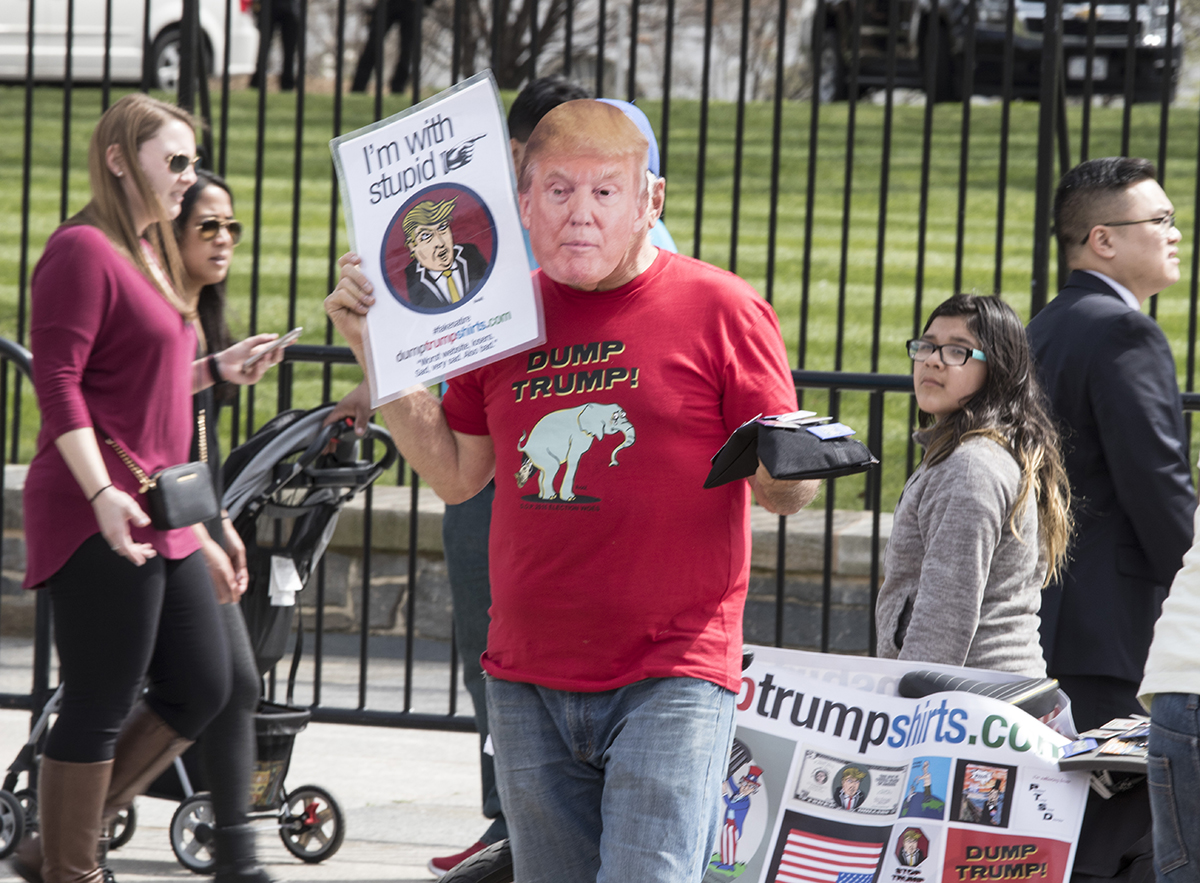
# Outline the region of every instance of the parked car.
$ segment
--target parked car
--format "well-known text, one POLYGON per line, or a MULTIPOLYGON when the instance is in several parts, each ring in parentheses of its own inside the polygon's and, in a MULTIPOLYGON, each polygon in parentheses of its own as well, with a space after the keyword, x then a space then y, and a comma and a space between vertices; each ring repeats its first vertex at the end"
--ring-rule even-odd
MULTIPOLYGON (((820 29, 823 35, 821 75, 817 88, 822 102, 848 98, 856 2, 862 2, 859 53, 860 62, 858 84, 861 91, 886 85, 889 1, 897 4, 895 83, 899 86, 924 88, 927 35, 933 17, 930 0, 829 0, 820 29)), ((1153 101, 1161 98, 1167 55, 1167 6, 1160 0, 1136 3, 1136 19, 1130 24, 1130 3, 1100 3, 1096 8, 1094 53, 1091 79, 1093 95, 1124 95, 1128 37, 1133 27, 1135 54, 1135 101, 1153 101)), ((935 101, 961 100, 964 80, 964 50, 971 25, 967 0, 944 0, 937 6, 940 23, 933 92, 935 101)), ((1003 90, 1005 28, 1008 0, 977 0, 973 94, 1000 95, 1003 90)), ((1016 0, 1014 22, 1013 95, 1019 98, 1039 96, 1045 5, 1037 0, 1016 0)), ((1067 92, 1081 94, 1085 77, 1090 4, 1076 2, 1063 5, 1063 53, 1067 92)), ((1169 88, 1172 100, 1182 59, 1183 30, 1176 20, 1170 45, 1174 61, 1169 88)))
MULTIPOLYGON (((143 75, 143 52, 145 0, 112 0, 112 25, 110 59, 112 82, 141 83, 143 75)), ((75 0, 72 45, 72 80, 78 82, 98 82, 102 80, 105 49, 105 0, 75 0)), ((150 69, 153 87, 174 91, 179 69, 179 30, 183 0, 150 0, 150 69)), ((37 0, 34 36, 34 76, 39 81, 60 81, 64 79, 68 0, 37 0)), ((29 4, 23 0, 0 1, 0 80, 18 80, 26 77, 29 4)), ((231 74, 253 74, 257 57, 259 33, 246 1, 232 0, 230 70, 231 74)), ((225 58, 225 0, 199 0, 202 53, 210 76, 222 72, 225 58)))

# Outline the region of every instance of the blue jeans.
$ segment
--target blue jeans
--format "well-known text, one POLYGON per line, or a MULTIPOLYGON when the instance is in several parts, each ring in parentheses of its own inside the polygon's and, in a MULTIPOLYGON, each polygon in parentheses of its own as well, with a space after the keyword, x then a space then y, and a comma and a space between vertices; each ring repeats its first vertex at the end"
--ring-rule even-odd
POLYGON ((1155 695, 1152 705, 1148 765, 1149 790, 1153 821, 1154 866, 1159 883, 1200 883, 1200 772, 1200 697, 1195 694, 1166 693, 1155 695))
POLYGON ((443 522, 443 546, 452 596, 455 639, 462 664, 464 686, 472 697, 481 749, 480 755, 482 806, 483 815, 493 822, 479 840, 490 844, 506 838, 508 833, 495 780, 493 757, 481 750, 489 732, 486 698, 480 658, 486 649, 489 624, 490 588, 488 550, 494 483, 490 483, 479 494, 464 503, 446 506, 443 522))
POLYGON ((594 693, 558 691, 534 685, 487 678, 487 693, 500 793, 508 815, 516 879, 522 883, 654 881, 658 883, 699 883, 712 855, 722 805, 718 795, 728 762, 734 726, 735 694, 710 682, 689 678, 647 679, 616 690, 594 693))

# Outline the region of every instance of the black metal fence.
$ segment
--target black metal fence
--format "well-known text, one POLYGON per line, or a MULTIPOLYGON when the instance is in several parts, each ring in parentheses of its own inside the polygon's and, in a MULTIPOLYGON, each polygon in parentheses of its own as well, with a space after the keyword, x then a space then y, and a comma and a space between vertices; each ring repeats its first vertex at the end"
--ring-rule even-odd
MULTIPOLYGON (((222 423, 232 447, 278 410, 334 400, 359 378, 321 312, 320 301, 335 281, 335 259, 347 246, 326 142, 490 65, 507 91, 543 74, 564 74, 602 94, 638 100, 657 128, 668 190, 667 222, 682 250, 737 272, 757 287, 778 311, 806 405, 858 426, 884 465, 869 477, 829 483, 818 503, 827 513, 820 650, 830 648, 833 512, 841 507, 872 511, 876 554, 881 513, 889 511, 916 456, 909 435, 914 416, 901 342, 918 332, 928 307, 957 290, 999 291, 1027 316, 1044 306, 1063 270, 1050 233, 1050 199, 1059 173, 1090 155, 1137 154, 1154 158, 1192 248, 1181 283, 1151 304, 1177 354, 1182 388, 1195 389, 1200 112, 1179 88, 1184 32, 1178 0, 1025 4, 1010 0, 516 0, 407 2, 398 49, 386 42, 387 0, 363 9, 345 0, 299 1, 294 72, 282 71, 266 40, 249 66, 237 46, 241 0, 185 0, 182 20, 163 23, 155 0, 103 2, 103 25, 76 31, 84 3, 67 0, 65 20, 25 29, 23 73, 0 85, 0 200, 9 221, 0 232, 0 334, 26 342, 29 273, 54 226, 86 202, 86 139, 99 112, 131 85, 114 74, 124 27, 139 25, 141 89, 173 81, 178 101, 203 116, 205 163, 229 179, 247 213, 250 258, 235 262, 229 289, 236 331, 248 333, 305 325, 306 334, 273 379, 243 393, 222 423), (362 95, 347 90, 368 40, 377 59, 362 95), (401 94, 387 94, 387 68, 408 50, 408 76, 401 94), (37 68, 39 39, 61 48, 63 61, 49 75, 37 68), (75 60, 85 43, 102 63, 81 83, 75 60), (246 86, 254 67, 264 88, 246 86), (169 68, 171 44, 178 49, 178 67, 169 68)), ((398 710, 373 710, 369 688, 381 645, 370 633, 370 513, 368 509, 352 701, 340 704, 322 693, 328 629, 318 620, 311 698, 320 720, 470 728, 459 707, 453 652, 438 657, 447 696, 443 710, 418 711, 412 701, 420 652, 416 620, 418 478, 402 465, 392 481, 411 489, 407 632, 392 651, 404 661, 398 710)), ((29 460, 38 417, 26 383, 5 364, 0 390, 0 444, 10 463, 29 460)), ((0 703, 25 707, 45 695, 52 664, 47 634, 38 629, 32 693, 0 695, 0 703)), ((780 529, 776 641, 783 644, 784 536, 780 529)), ((36 23, 50 4, 28 0, 8 5, 36 23)), ((288 2, 260 0, 258 20, 269 23, 288 2)), ((881 570, 875 553, 868 582, 877 587, 881 570)))

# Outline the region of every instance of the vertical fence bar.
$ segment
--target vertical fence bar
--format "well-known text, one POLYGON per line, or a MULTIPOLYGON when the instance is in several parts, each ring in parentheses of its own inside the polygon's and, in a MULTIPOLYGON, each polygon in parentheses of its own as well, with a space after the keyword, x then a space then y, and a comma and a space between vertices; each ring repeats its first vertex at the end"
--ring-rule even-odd
MULTIPOLYGON (((267 87, 267 72, 270 42, 273 0, 262 0, 259 21, 260 43, 258 53, 257 69, 260 74, 257 90, 257 105, 255 155, 254 232, 250 286, 249 335, 255 335, 258 330, 258 313, 261 279, 262 224, 266 139, 267 87)), ((247 439, 254 433, 255 386, 246 386, 245 431, 247 439)))
POLYGON ((1168 0, 1164 57, 1162 90, 1160 100, 1160 118, 1157 162, 1158 178, 1160 184, 1164 181, 1168 154, 1167 146, 1170 106, 1175 75, 1173 35, 1176 11, 1176 0, 1168 0))
POLYGON ((742 0, 742 10, 739 59, 740 59, 736 110, 734 164, 731 206, 731 218, 729 264, 728 268, 732 273, 737 273, 737 260, 744 147, 744 133, 746 110, 746 84, 748 53, 748 36, 750 20, 751 0, 742 0))
POLYGON ((101 98, 101 112, 106 111, 110 104, 111 94, 111 62, 113 14, 112 6, 112 0, 105 0, 105 15, 101 98))
MULTIPOLYGON (((854 23, 852 34, 852 59, 848 92, 846 141, 843 180, 841 236, 837 296, 837 316, 834 371, 843 370, 847 286, 849 266, 849 251, 856 137, 856 116, 858 99, 862 20, 862 3, 855 4, 854 23)), ((831 407, 835 400, 831 392, 831 407)))
POLYGON ((530 0, 530 44, 528 69, 528 81, 532 82, 537 76, 537 59, 540 49, 538 21, 538 5, 537 0, 530 0))
POLYGON ((605 47, 607 28, 607 0, 599 0, 598 9, 596 55, 595 80, 594 94, 597 98, 605 96, 604 76, 605 72, 605 47))
MULTIPOLYGON (((414 105, 420 102, 421 88, 421 70, 423 35, 424 14, 425 6, 424 2, 414 2, 409 13, 411 17, 410 22, 413 28, 413 34, 405 34, 402 28, 399 37, 401 42, 400 51, 403 52, 405 48, 405 39, 409 40, 410 53, 411 104, 414 105)), ((379 61, 382 68, 383 59, 381 54, 379 61)))
POLYGON ((1088 12, 1084 79, 1080 142, 1080 162, 1086 161, 1089 157, 1090 141, 1091 109, 1094 88, 1093 77, 1097 28, 1097 12, 1098 0, 1090 0, 1088 12))
POLYGON ((1001 127, 1000 132, 997 192, 997 216, 995 242, 995 259, 993 281, 993 292, 1001 295, 1003 288, 1003 263, 1007 198, 1007 181, 1014 66, 1015 0, 1008 0, 1006 5, 1002 87, 1001 127))
POLYGON ((461 78, 462 58, 463 47, 462 42, 462 36, 465 20, 465 6, 466 0, 454 0, 452 17, 454 32, 451 51, 451 84, 457 84, 461 78))
MULTIPOLYGON (((665 38, 661 121, 660 132, 660 175, 667 178, 669 165, 670 114, 672 89, 674 32, 676 0, 667 0, 665 14, 665 38)), ((667 208, 664 204, 664 217, 667 208)))
POLYGON ((66 29, 64 63, 64 76, 62 96, 62 140, 59 221, 63 222, 67 218, 69 199, 69 176, 70 168, 73 97, 73 68, 74 16, 75 0, 68 0, 66 7, 66 29))
MULTIPOLYGON (((284 331, 297 326, 298 272, 300 241, 300 224, 302 213, 303 159, 305 118, 307 29, 308 0, 301 0, 294 62, 296 66, 295 91, 295 116, 293 157, 291 238, 289 260, 287 319, 284 331)), ((277 410, 282 411, 292 407, 294 378, 294 363, 286 360, 277 366, 277 410)))
MULTIPOLYGON (((888 4, 888 35, 886 43, 886 65, 883 133, 880 165, 879 202, 875 264, 870 369, 873 373, 878 370, 884 281, 884 264, 890 172, 891 145, 894 115, 894 95, 896 75, 896 58, 899 6, 895 1, 888 4)), ((871 484, 878 481, 878 469, 867 472, 867 488, 866 501, 869 505, 871 484)))
MULTIPOLYGON (((813 68, 809 128, 801 280, 801 294, 798 339, 798 354, 797 367, 803 370, 806 366, 808 321, 811 296, 812 254, 815 205, 816 175, 819 149, 820 85, 822 73, 825 31, 826 0, 817 0, 811 39, 813 68)), ((835 46, 835 51, 840 51, 840 47, 835 46)))
POLYGON ((143 76, 140 89, 144 93, 148 92, 152 86, 157 86, 156 80, 157 72, 153 66, 152 45, 150 39, 150 22, 151 0, 144 0, 142 26, 143 62, 143 76))
POLYGON ((564 77, 568 78, 572 77, 573 57, 574 15, 574 6, 575 0, 566 0, 564 31, 564 50, 563 71, 564 77))
POLYGON ((220 108, 220 124, 218 140, 219 161, 218 174, 225 178, 227 168, 230 96, 230 69, 231 61, 233 0, 225 0, 223 31, 224 46, 222 53, 220 108))
POLYGON ((868 483, 867 505, 872 513, 871 552, 869 581, 870 597, 868 612, 868 655, 875 656, 877 647, 877 637, 874 613, 877 602, 881 574, 880 547, 881 513, 881 491, 882 481, 879 475, 882 471, 884 459, 883 444, 884 393, 881 389, 871 392, 869 401, 868 446, 872 453, 880 462, 880 466, 867 472, 877 477, 868 483))
POLYGON ((963 94, 961 106, 961 125, 956 225, 954 275, 953 289, 955 293, 962 290, 962 285, 965 239, 965 224, 969 169, 971 106, 971 100, 974 89, 975 33, 977 19, 977 0, 969 0, 967 11, 968 16, 963 58, 963 94))
MULTIPOLYGON (((345 45, 346 0, 338 0, 335 49, 335 63, 333 106, 332 137, 336 138, 341 134, 343 101, 343 84, 345 45)), ((328 261, 326 290, 331 291, 336 283, 337 270, 340 193, 336 171, 331 164, 330 169, 331 188, 330 193, 330 218, 328 248, 328 261)), ((322 402, 332 399, 332 365, 326 361, 322 368, 322 402)), ((325 345, 332 345, 334 328, 331 321, 326 317, 325 328, 325 345)), ((456 0, 456 10, 462 1, 456 0)))
POLYGON ((1038 131, 1035 206, 1033 234, 1033 264, 1031 278, 1031 302, 1030 317, 1037 315, 1047 302, 1049 281, 1050 221, 1054 163, 1054 142, 1056 81, 1061 68, 1062 0, 1045 0, 1038 131))
POLYGON ((780 193, 782 138, 784 62, 786 43, 787 0, 779 0, 777 21, 775 69, 775 86, 773 98, 772 134, 769 209, 765 296, 768 303, 774 304, 774 295, 777 249, 778 208, 780 193))
POLYGON ((198 0, 183 0, 179 34, 179 66, 176 84, 177 104, 189 112, 193 111, 195 104, 196 82, 199 68, 198 59, 199 51, 198 0))
MULTIPOLYGON (((939 50, 941 43, 941 29, 948 26, 942 19, 938 0, 933 0, 926 35, 924 76, 926 99, 923 116, 918 216, 918 230, 912 327, 912 338, 919 336, 922 325, 923 299, 925 279, 926 248, 928 227, 929 194, 931 170, 933 121, 938 84, 939 50)), ((916 457, 915 444, 910 433, 906 433, 906 474, 911 474, 916 457)), ((907 427, 912 427, 916 420, 915 400, 910 400, 907 427)))
MULTIPOLYGON (((369 662, 370 609, 371 605, 371 568, 373 533, 373 484, 367 487, 364 498, 363 538, 362 547, 362 576, 360 600, 360 617, 358 708, 365 709, 367 702, 367 682, 369 662)), ((406 682, 409 676, 410 666, 406 666, 406 682)), ((370 459, 370 453, 364 455, 366 459, 370 459)), ((407 700, 404 709, 409 710, 407 700)))
POLYGON ((1138 14, 1138 0, 1129 0, 1124 79, 1124 102, 1122 117, 1121 156, 1129 156, 1133 105, 1135 99, 1136 55, 1137 36, 1139 31, 1138 14))
POLYGON ((702 233, 707 151, 708 124, 710 96, 711 57, 714 22, 714 0, 705 0, 703 50, 701 83, 700 114, 697 138, 698 143, 697 158, 696 189, 692 256, 699 259, 701 255, 701 237, 702 233))
POLYGON ((637 97, 637 63, 639 32, 639 20, 640 4, 639 0, 630 0, 630 41, 626 95, 626 100, 633 103, 637 97))
POLYGON ((416 608, 415 603, 417 588, 418 525, 419 515, 419 477, 414 470, 411 475, 409 528, 408 535, 407 586, 408 590, 406 599, 404 709, 405 713, 412 711, 413 676, 416 608))
MULTIPOLYGON (((29 253, 31 201, 33 112, 34 106, 34 51, 36 23, 36 0, 28 0, 27 50, 25 83, 22 158, 21 213, 18 264, 17 341, 24 346, 27 315, 29 271, 29 253)), ((23 375, 15 371, 13 397, 13 427, 10 451, 10 462, 19 462, 20 448, 22 392, 23 375)))

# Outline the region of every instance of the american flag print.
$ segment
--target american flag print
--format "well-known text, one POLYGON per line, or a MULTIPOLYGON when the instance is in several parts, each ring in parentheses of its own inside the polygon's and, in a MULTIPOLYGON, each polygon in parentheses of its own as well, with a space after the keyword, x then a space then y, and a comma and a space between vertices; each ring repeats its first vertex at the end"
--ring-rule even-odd
POLYGON ((881 854, 885 844, 848 841, 791 829, 788 834, 774 883, 871 883, 881 854))

